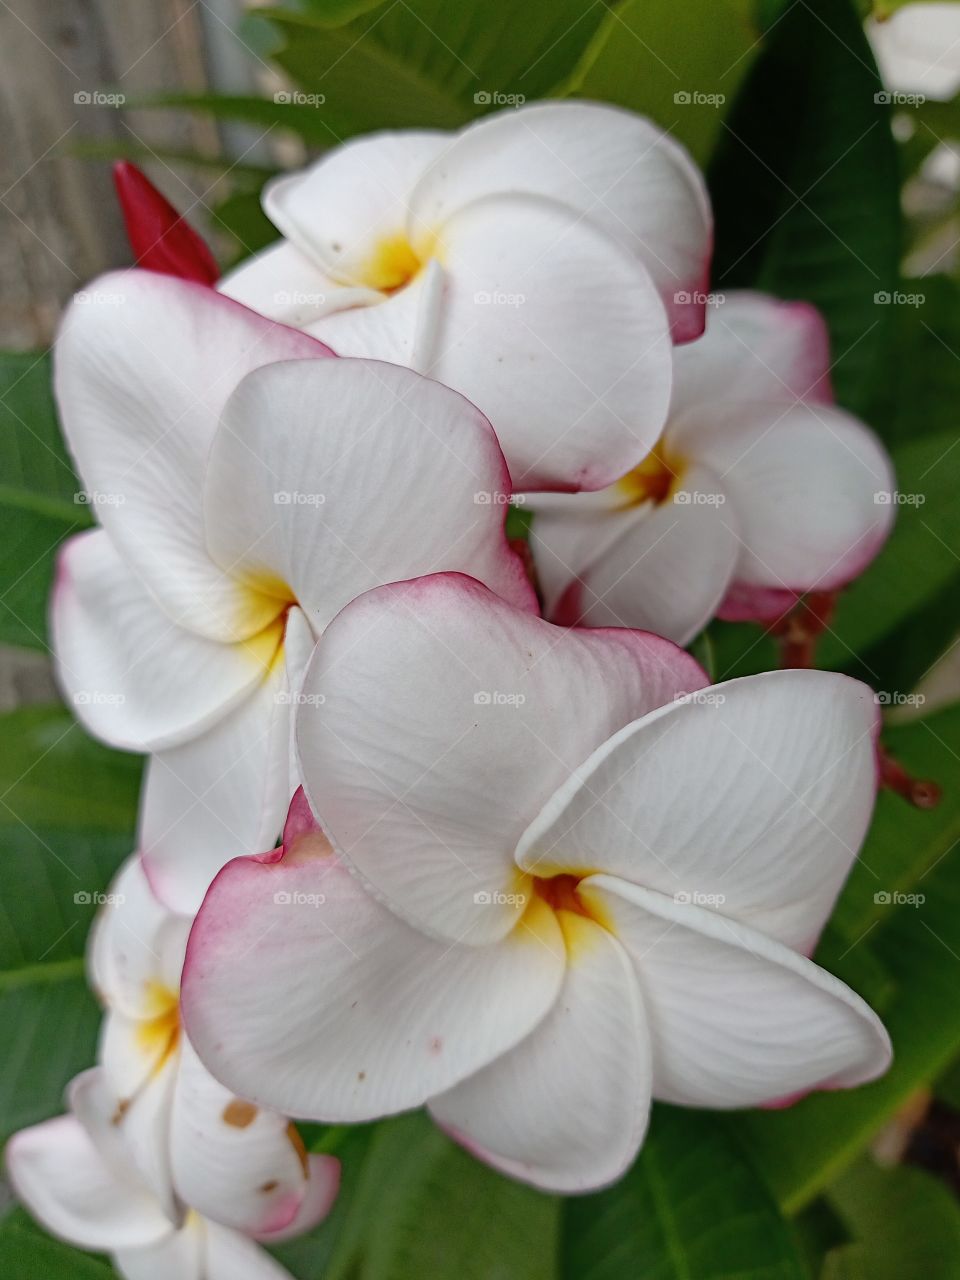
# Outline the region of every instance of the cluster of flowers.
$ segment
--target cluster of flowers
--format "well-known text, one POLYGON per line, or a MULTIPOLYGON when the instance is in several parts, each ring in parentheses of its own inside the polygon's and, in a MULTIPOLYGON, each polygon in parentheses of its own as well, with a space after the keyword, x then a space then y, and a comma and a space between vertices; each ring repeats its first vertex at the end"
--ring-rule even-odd
POLYGON ((106 1008, 98 1066, 72 1084, 69 1114, 15 1136, 8 1161, 19 1195, 51 1230, 82 1246, 110 1251, 129 1279, 254 1280, 286 1274, 257 1244, 310 1228, 336 1196, 337 1161, 305 1154, 289 1116, 326 1122, 366 1121, 425 1104, 451 1136, 506 1173, 557 1193, 588 1191, 619 1177, 642 1144, 652 1097, 691 1106, 746 1107, 870 1080, 887 1068, 890 1042, 870 1008, 808 958, 863 839, 875 799, 877 708, 868 688, 833 673, 782 670, 713 687, 682 647, 713 617, 770 620, 806 591, 836 589, 867 565, 890 528, 890 464, 869 430, 831 403, 825 327, 810 307, 734 293, 708 308, 711 219, 702 178, 682 150, 642 118, 597 104, 552 102, 493 115, 459 133, 387 133, 360 139, 268 187, 264 204, 283 239, 218 283, 199 250, 169 275, 138 269, 105 277, 68 311, 56 347, 56 389, 65 435, 87 489, 121 496, 63 550, 51 611, 59 678, 88 730, 112 745, 148 754, 137 845, 93 934, 89 975, 106 1008), (532 569, 505 536, 506 507, 520 496, 533 514, 532 569))

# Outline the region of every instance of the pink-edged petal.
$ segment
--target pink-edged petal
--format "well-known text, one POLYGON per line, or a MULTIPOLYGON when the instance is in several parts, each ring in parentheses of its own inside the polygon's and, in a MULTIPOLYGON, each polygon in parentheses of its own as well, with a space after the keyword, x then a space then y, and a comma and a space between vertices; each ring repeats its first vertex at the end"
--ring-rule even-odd
POLYGON ((541 197, 510 195, 479 200, 458 212, 444 227, 444 305, 429 365, 423 371, 460 391, 481 408, 494 425, 517 489, 599 489, 636 464, 652 448, 666 419, 672 378, 671 349, 665 311, 647 269, 589 221, 576 219, 561 203, 541 197))
POLYGON ((687 154, 671 137, 640 116, 605 104, 573 101, 542 103, 489 116, 463 130, 420 180, 411 202, 415 225, 447 227, 448 219, 474 199, 507 192, 546 196, 559 201, 603 232, 646 265, 668 307, 678 341, 694 337, 702 331, 712 238, 712 220, 704 180, 687 154))
POLYGON ((879 723, 873 695, 865 685, 833 673, 793 670, 742 678, 697 692, 627 727, 604 744, 551 799, 525 833, 516 853, 519 865, 541 876, 592 867, 679 900, 704 903, 798 950, 811 950, 865 837, 875 798, 875 739, 879 723))
POLYGON ((682 452, 688 448, 717 473, 736 516, 742 545, 735 572, 736 581, 747 585, 800 590, 829 590, 842 585, 861 572, 879 550, 891 527, 895 508, 889 499, 895 483, 889 458, 877 438, 859 420, 827 404, 799 403, 789 406, 770 402, 746 405, 718 404, 710 424, 690 418, 670 425, 670 444, 682 452))
POLYGON ((188 919, 174 915, 153 895, 139 856, 128 858, 111 884, 107 899, 97 914, 88 943, 88 973, 91 986, 108 1008, 132 1020, 143 1021, 158 1017, 165 1011, 166 993, 177 991, 190 923, 188 919))
POLYGON ((92 733, 116 746, 138 751, 163 749, 203 732, 236 706, 264 676, 282 639, 282 624, 276 621, 248 639, 230 645, 206 639, 173 623, 118 554, 105 530, 95 530, 70 539, 61 552, 52 608, 53 641, 59 682, 82 724, 92 733))
POLYGON ((15 1134, 6 1147, 6 1166, 17 1196, 48 1231, 69 1243, 84 1249, 106 1250, 147 1245, 166 1237, 173 1228, 154 1198, 134 1180, 120 1178, 105 1161, 76 1117, 65 1115, 15 1134))
MULTIPOLYGON (((172 1174, 178 1195, 191 1208, 225 1225, 255 1236, 284 1231, 298 1218, 308 1193, 310 1167, 298 1135, 285 1117, 241 1100, 213 1078, 200 1061, 187 1036, 182 1038, 170 1128, 172 1174)), ((333 1200, 325 1186, 327 1203, 333 1200)))
POLYGON ((552 1192, 567 1194, 593 1190, 620 1177, 636 1155, 646 1130, 651 1095, 651 1064, 649 1036, 632 963, 618 941, 596 923, 568 911, 559 913, 569 956, 563 987, 550 1013, 520 1045, 430 1104, 432 1116, 469 1149, 505 1173, 552 1192))
POLYGON ((801 593, 784 589, 754 586, 733 582, 716 612, 720 619, 731 622, 748 621, 773 622, 788 612, 797 604, 801 593))
POLYGON ((874 1079, 887 1069, 891 1056, 889 1037, 874 1012, 842 982, 800 955, 752 928, 693 904, 679 902, 610 876, 594 876, 580 883, 580 897, 616 934, 633 958, 651 1034, 654 1097, 684 1105, 730 1108, 755 1105, 806 1089, 851 1087, 874 1079))
POLYGON ((63 429, 96 513, 123 557, 175 622, 210 638, 235 641, 255 634, 276 617, 276 602, 268 595, 243 589, 208 556, 204 540, 201 494, 206 456, 225 400, 248 371, 275 360, 329 356, 328 350, 304 334, 269 321, 205 286, 136 269, 99 278, 67 311, 55 347, 55 385, 63 429))
POLYGON ((663 502, 615 512, 585 512, 582 517, 550 508, 536 515, 531 538, 536 566, 543 566, 553 589, 548 615, 561 625, 624 626, 649 630, 686 645, 712 617, 728 589, 740 553, 736 517, 714 472, 697 464, 687 466, 675 492, 663 502), (561 590, 561 563, 568 555, 572 562, 561 590))
POLYGON ((741 404, 745 401, 781 401, 786 405, 799 398, 827 403, 831 402, 829 337, 822 315, 805 302, 786 302, 763 294, 744 291, 721 295, 724 301, 708 308, 706 333, 698 340, 676 350, 672 415, 699 414, 703 431, 709 433, 713 408, 719 403, 741 404))
POLYGON ((341 1169, 340 1161, 334 1156, 311 1154, 306 1157, 307 1179, 300 1207, 293 1219, 284 1227, 260 1233, 255 1237, 263 1242, 271 1244, 295 1238, 311 1230, 328 1216, 336 1200, 340 1186, 341 1169))
POLYGON ((477 945, 503 936, 516 921, 516 896, 528 890, 512 859, 518 838, 552 792, 601 743, 623 725, 704 682, 703 672, 689 656, 655 636, 619 629, 596 632, 563 630, 508 606, 474 580, 445 573, 371 592, 344 609, 319 642, 304 682, 304 694, 323 703, 298 707, 298 742, 304 788, 329 838, 398 912, 438 937, 477 945))
POLYGON ((189 915, 195 913, 211 880, 228 859, 275 845, 292 789, 289 767, 290 696, 283 662, 277 661, 266 678, 244 703, 207 733, 179 747, 152 756, 148 762, 140 811, 140 842, 146 872, 156 896, 171 909, 189 915))
POLYGON ((515 907, 516 928, 504 942, 486 949, 438 943, 421 935, 377 902, 339 862, 320 833, 301 836, 282 859, 237 859, 222 871, 208 893, 193 929, 183 979, 183 1009, 189 1036, 208 1069, 239 1095, 291 1115, 330 1121, 363 1121, 420 1105, 519 1043, 549 1010, 562 981, 565 951, 554 914, 539 901, 525 914, 515 907))
POLYGON ((313 263, 310 258, 286 240, 282 240, 245 260, 220 280, 217 287, 221 293, 273 320, 302 329, 325 315, 343 308, 367 305, 380 299, 381 295, 373 290, 346 287, 333 280, 313 263))
POLYGON ((535 608, 535 599, 518 556, 508 547, 503 529, 510 480, 495 435, 484 417, 458 394, 406 369, 371 361, 345 359, 281 363, 249 375, 229 402, 211 452, 206 495, 209 547, 218 560, 252 582, 271 576, 286 583, 318 633, 345 604, 370 587, 436 571, 459 570, 475 576, 519 607, 535 608))
MULTIPOLYGON (((390 275, 390 253, 383 254, 383 246, 408 235, 409 196, 419 176, 443 150, 451 136, 439 131, 384 131, 349 141, 315 163, 306 171, 276 178, 264 189, 264 208, 276 227, 322 269, 343 283, 390 290, 402 282, 390 275)), ((425 225, 413 230, 416 241, 434 229, 425 225)))

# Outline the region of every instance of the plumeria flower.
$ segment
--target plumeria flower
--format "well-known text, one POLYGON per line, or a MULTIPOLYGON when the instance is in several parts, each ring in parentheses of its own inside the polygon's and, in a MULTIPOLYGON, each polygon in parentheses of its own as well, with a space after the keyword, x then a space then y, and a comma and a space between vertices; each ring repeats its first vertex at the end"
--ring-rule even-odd
POLYGON ((343 355, 375 357, 407 365, 465 393, 490 418, 500 438, 517 488, 601 488, 640 460, 653 444, 665 419, 670 389, 670 329, 679 341, 701 333, 712 236, 711 216, 703 179, 683 149, 647 120, 617 108, 588 102, 551 102, 492 114, 454 134, 422 131, 384 132, 349 141, 304 172, 280 177, 265 188, 264 207, 284 238, 220 282, 218 288, 266 315, 306 328, 343 355))
POLYGON ((58 679, 88 730, 115 746, 151 754, 142 801, 140 843, 154 888, 170 906, 192 913, 224 858, 273 844, 294 788, 289 765, 289 724, 300 672, 317 635, 343 605, 370 586, 437 569, 467 570, 519 605, 536 608, 525 574, 502 532, 509 476, 490 423, 459 395, 408 370, 369 362, 333 359, 326 348, 303 333, 275 324, 203 286, 137 270, 105 277, 69 310, 56 348, 56 384, 64 431, 101 526, 65 544, 51 606, 58 679))
POLYGON ((170 1221, 178 1221, 184 1205, 221 1224, 264 1239, 301 1231, 325 1216, 335 1197, 339 1179, 339 1162, 327 1156, 306 1154, 297 1131, 284 1116, 257 1107, 230 1092, 209 1075, 179 1024, 179 985, 190 920, 166 910, 153 896, 138 857, 131 857, 120 871, 95 924, 89 950, 89 981, 105 1006, 100 1042, 97 1091, 124 1146, 125 1155, 170 1221))
POLYGON ((248 1236, 188 1209, 173 1216, 141 1177, 112 1118, 101 1072, 94 1069, 76 1078, 69 1088, 70 1113, 14 1134, 7 1148, 7 1168, 17 1195, 50 1233, 79 1248, 108 1254, 125 1280, 290 1280, 289 1273, 248 1236))
POLYGON ((805 1090, 853 1086, 884 1071, 891 1055, 884 1027, 858 996, 808 958, 867 828, 875 792, 876 707, 869 689, 847 678, 813 671, 779 671, 708 688, 699 666, 668 642, 630 629, 562 629, 511 608, 474 580, 445 574, 374 590, 348 606, 327 630, 312 659, 303 688, 325 696, 324 716, 302 706, 297 732, 306 794, 281 850, 228 863, 213 884, 191 933, 182 989, 186 1026, 203 1061, 231 1088, 295 1115, 355 1122, 428 1103, 436 1119, 465 1145, 508 1174, 564 1194, 599 1187, 625 1171, 644 1138, 651 1097, 685 1105, 727 1108, 757 1105, 805 1090))
POLYGON ((771 620, 790 608, 802 592, 834 590, 858 575, 879 551, 891 527, 893 476, 885 450, 865 426, 830 401, 828 337, 820 315, 806 304, 787 304, 759 294, 738 293, 711 310, 704 337, 675 351, 675 377, 670 415, 660 441, 644 461, 597 495, 535 495, 532 545, 548 617, 563 624, 646 627, 685 644, 716 614, 729 620, 771 620))

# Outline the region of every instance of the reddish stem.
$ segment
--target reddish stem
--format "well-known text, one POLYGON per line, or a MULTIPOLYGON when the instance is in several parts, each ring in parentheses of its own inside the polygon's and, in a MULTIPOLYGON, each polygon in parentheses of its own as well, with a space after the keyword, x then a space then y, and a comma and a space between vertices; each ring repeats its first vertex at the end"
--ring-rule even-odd
POLYGON ((145 269, 210 286, 218 280, 220 273, 215 259, 207 244, 136 166, 125 161, 114 164, 113 176, 130 244, 138 265, 145 269))
POLYGON ((894 792, 902 797, 913 806, 922 809, 932 809, 940 803, 942 792, 940 787, 935 781, 913 778, 888 752, 882 745, 878 743, 878 775, 880 787, 894 792))

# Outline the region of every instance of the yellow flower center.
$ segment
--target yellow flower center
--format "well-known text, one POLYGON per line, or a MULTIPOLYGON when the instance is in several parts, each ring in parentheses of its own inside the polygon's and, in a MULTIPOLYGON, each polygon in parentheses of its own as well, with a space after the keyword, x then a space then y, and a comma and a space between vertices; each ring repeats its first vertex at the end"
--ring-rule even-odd
POLYGON ((684 468, 682 460, 667 452, 661 440, 638 466, 629 471, 616 482, 615 486, 623 498, 622 506, 626 508, 637 506, 649 501, 659 504, 668 500, 679 486, 684 468))
POLYGON ((148 1013, 137 1028, 137 1040, 142 1050, 154 1063, 152 1070, 154 1074, 160 1070, 178 1045, 180 1024, 179 1019, 179 998, 177 993, 162 983, 152 981, 147 984, 146 1007, 148 1013))

